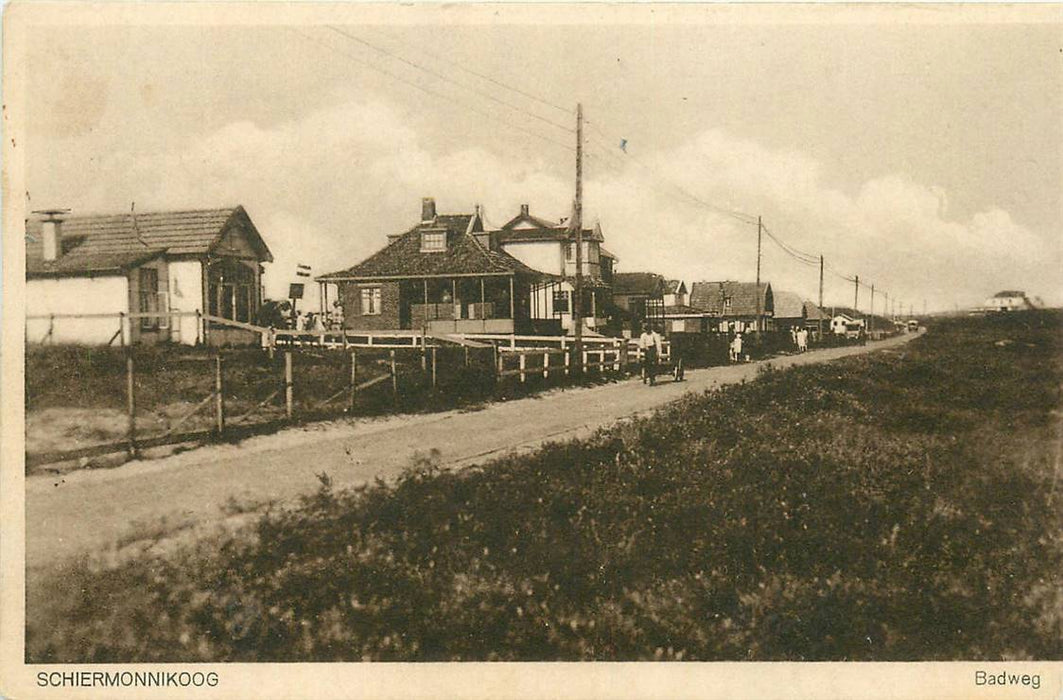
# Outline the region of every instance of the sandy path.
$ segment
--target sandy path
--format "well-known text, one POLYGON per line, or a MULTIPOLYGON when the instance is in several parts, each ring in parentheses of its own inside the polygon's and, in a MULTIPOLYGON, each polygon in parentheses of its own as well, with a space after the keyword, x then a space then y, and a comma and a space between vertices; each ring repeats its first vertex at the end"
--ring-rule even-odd
MULTIPOLYGON (((86 470, 58 476, 34 476, 26 479, 26 566, 31 570, 80 554, 109 549, 121 538, 152 529, 164 516, 169 523, 182 522, 204 525, 225 519, 223 508, 231 497, 244 502, 283 501, 314 490, 320 485, 315 475, 326 471, 337 487, 357 485, 377 477, 390 478, 400 473, 417 453, 439 450, 444 465, 469 464, 512 451, 531 449, 547 441, 584 435, 610 423, 660 406, 685 394, 754 378, 760 363, 687 371, 687 382, 673 383, 668 379, 652 388, 633 380, 590 388, 555 391, 535 397, 493 404, 480 411, 394 417, 286 430, 276 434, 249 439, 240 444, 211 446, 153 461, 132 462, 111 470, 86 470)), ((830 360, 903 344, 916 336, 908 334, 862 347, 837 348, 772 359, 770 364, 779 368, 830 360)))

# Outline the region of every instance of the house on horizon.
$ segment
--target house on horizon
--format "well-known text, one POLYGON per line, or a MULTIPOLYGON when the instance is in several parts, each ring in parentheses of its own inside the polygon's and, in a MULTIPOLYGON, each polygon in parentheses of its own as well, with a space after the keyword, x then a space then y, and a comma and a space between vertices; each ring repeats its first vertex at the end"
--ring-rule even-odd
POLYGON ((1024 291, 1016 290, 1004 290, 995 294, 986 301, 983 308, 987 312, 1007 312, 1021 310, 1035 309, 1037 307, 1027 296, 1024 291))
POLYGON ((558 280, 558 275, 537 271, 501 248, 498 233, 485 230, 481 212, 457 214, 438 214, 434 198, 423 198, 419 223, 403 232, 388 235, 386 246, 354 266, 316 277, 316 281, 324 285, 335 285, 343 312, 343 328, 366 330, 425 330, 431 333, 528 333, 534 331, 533 303, 534 291, 558 280))
POLYGON ((690 305, 711 318, 710 329, 722 332, 746 332, 756 330, 774 330, 774 296, 770 282, 761 282, 758 288, 756 283, 742 282, 729 280, 714 282, 696 282, 692 284, 690 294, 690 305))
POLYGON ((90 344, 175 342, 185 344, 209 343, 213 345, 254 342, 258 338, 252 331, 210 323, 201 323, 194 314, 207 314, 239 322, 254 323, 262 300, 263 265, 274 260, 271 252, 243 206, 214 209, 71 216, 64 210, 47 210, 26 221, 26 339, 30 342, 62 342, 90 344), (156 314, 119 321, 129 314, 156 314))

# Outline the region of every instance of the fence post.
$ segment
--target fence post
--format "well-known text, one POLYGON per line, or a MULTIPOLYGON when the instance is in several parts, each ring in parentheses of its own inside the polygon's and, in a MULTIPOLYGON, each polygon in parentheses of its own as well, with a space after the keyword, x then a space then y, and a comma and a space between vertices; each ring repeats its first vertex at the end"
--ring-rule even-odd
POLYGON ((548 350, 544 352, 543 363, 543 378, 547 379, 549 375, 549 360, 550 354, 548 350))
MULTIPOLYGON (((122 347, 126 347, 127 345, 125 334, 125 312, 119 312, 119 333, 120 343, 122 347)), ((130 332, 130 341, 132 340, 130 332)), ((131 331, 131 325, 130 328, 131 331)))
POLYGON ((463 345, 464 355, 464 366, 467 368, 469 365, 469 348, 466 344, 464 347, 463 345))
POLYGON ((431 350, 431 380, 432 386, 434 389, 437 385, 437 348, 433 347, 431 350))
POLYGON ((495 350, 496 354, 496 373, 499 381, 501 381, 503 376, 502 374, 504 370, 504 356, 500 346, 496 346, 495 350))
POLYGON ((292 354, 291 350, 286 350, 285 355, 285 390, 286 416, 290 421, 293 417, 293 381, 292 354))
POLYGON ((424 331, 422 331, 421 340, 421 365, 422 371, 427 371, 427 358, 426 337, 424 331))
POLYGON ((349 407, 352 412, 354 408, 356 399, 357 373, 357 366, 356 349, 352 348, 351 347, 350 382, 349 407))
POLYGON ((526 356, 522 351, 519 356, 519 360, 520 382, 523 383, 525 382, 526 356))
POLYGON ((394 349, 391 349, 389 353, 390 359, 390 366, 392 382, 393 397, 397 399, 398 393, 397 373, 396 364, 396 353, 394 349))
POLYGON ((561 349, 563 353, 564 361, 563 360, 564 368, 564 376, 568 376, 569 372, 569 366, 570 362, 569 353, 568 354, 566 339, 562 336, 561 343, 561 349))
POLYGON ((198 347, 201 343, 202 319, 201 320, 202 312, 197 308, 195 312, 196 318, 196 344, 198 347))
POLYGON ((136 428, 136 421, 135 416, 136 408, 134 386, 135 388, 134 375, 134 365, 133 350, 132 346, 126 346, 126 378, 127 400, 128 422, 128 452, 130 457, 136 457, 136 444, 135 440, 136 428))
POLYGON ((220 352, 215 355, 215 401, 216 429, 220 436, 224 431, 224 406, 223 389, 222 366, 222 358, 220 352))

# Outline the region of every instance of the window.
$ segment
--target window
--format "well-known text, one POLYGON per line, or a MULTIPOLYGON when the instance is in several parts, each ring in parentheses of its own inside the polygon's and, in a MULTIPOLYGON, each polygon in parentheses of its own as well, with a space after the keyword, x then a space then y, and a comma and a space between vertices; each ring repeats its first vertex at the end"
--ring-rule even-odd
POLYGON ((446 250, 446 231, 423 231, 421 238, 421 252, 441 252, 446 250))
POLYGON ((553 297, 553 310, 555 314, 569 312, 570 308, 570 303, 569 292, 565 291, 555 291, 553 297))
POLYGON ((257 285, 254 270, 234 259, 222 259, 211 264, 208 269, 208 313, 222 318, 245 322, 251 322, 256 311, 255 306, 256 302, 255 291, 257 285))
POLYGON ((362 315, 381 315, 381 291, 380 287, 369 287, 360 289, 362 315))
MULTIPOLYGON (((139 313, 157 313, 159 293, 158 286, 158 270, 154 268, 140 268, 138 272, 138 294, 139 298, 138 309, 139 313)), ((156 330, 159 326, 159 317, 142 317, 139 322, 142 330, 156 330)))
POLYGON ((575 247, 573 243, 565 243, 565 255, 566 261, 574 261, 575 257, 575 247))

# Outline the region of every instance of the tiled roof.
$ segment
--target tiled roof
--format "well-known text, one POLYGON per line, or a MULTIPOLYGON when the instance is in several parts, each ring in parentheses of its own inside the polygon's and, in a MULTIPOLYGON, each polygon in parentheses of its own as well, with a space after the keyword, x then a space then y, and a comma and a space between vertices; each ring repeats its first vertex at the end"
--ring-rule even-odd
POLYGON ((782 291, 775 291, 773 294, 774 308, 774 317, 778 319, 787 319, 800 318, 804 317, 804 302, 799 295, 790 292, 782 291))
POLYGON ((533 224, 538 228, 558 228, 559 224, 534 216, 528 213, 523 212, 510 220, 502 226, 502 230, 512 230, 518 224, 522 222, 527 222, 533 224))
POLYGON ((610 258, 615 261, 619 259, 615 254, 609 251, 602 246, 599 246, 599 253, 600 257, 606 257, 610 258))
POLYGON ((831 316, 810 301, 805 301, 804 303, 805 319, 811 321, 828 320, 831 316))
POLYGON ((243 219, 253 244, 260 247, 261 260, 272 261, 272 256, 244 209, 238 206, 233 208, 187 211, 136 213, 136 227, 131 214, 79 216, 72 216, 63 220, 62 229, 63 251, 58 260, 50 263, 43 261, 42 223, 38 218, 26 221, 26 246, 27 276, 69 275, 88 274, 106 269, 112 270, 131 265, 147 253, 157 254, 164 252, 169 255, 206 254, 221 238, 227 227, 237 218, 243 219))
POLYGON ((467 231, 474 215, 438 215, 433 222, 420 223, 396 238, 385 247, 353 267, 317 277, 318 280, 364 279, 383 278, 410 278, 455 275, 498 274, 524 274, 537 277, 550 277, 530 268, 505 252, 489 250, 467 231), (421 252, 421 235, 422 231, 444 229, 447 233, 447 250, 439 252, 421 252))
POLYGON ((613 282, 613 295, 645 294, 650 295, 661 295, 664 291, 664 278, 659 274, 647 272, 614 273, 613 282))
POLYGON ((156 249, 144 248, 140 251, 96 253, 87 253, 76 251, 68 255, 60 256, 57 260, 48 262, 38 258, 27 260, 27 278, 54 277, 72 277, 90 275, 102 275, 123 273, 127 270, 157 257, 165 253, 165 249, 156 249))
MULTIPOLYGON (((758 303, 758 295, 755 283, 731 281, 719 282, 696 282, 692 285, 690 293, 690 304, 711 314, 722 316, 756 316, 758 303), (725 304, 728 299, 730 304, 725 304)), ((773 308, 773 294, 769 283, 761 283, 759 291, 761 314, 771 315, 773 308)))

